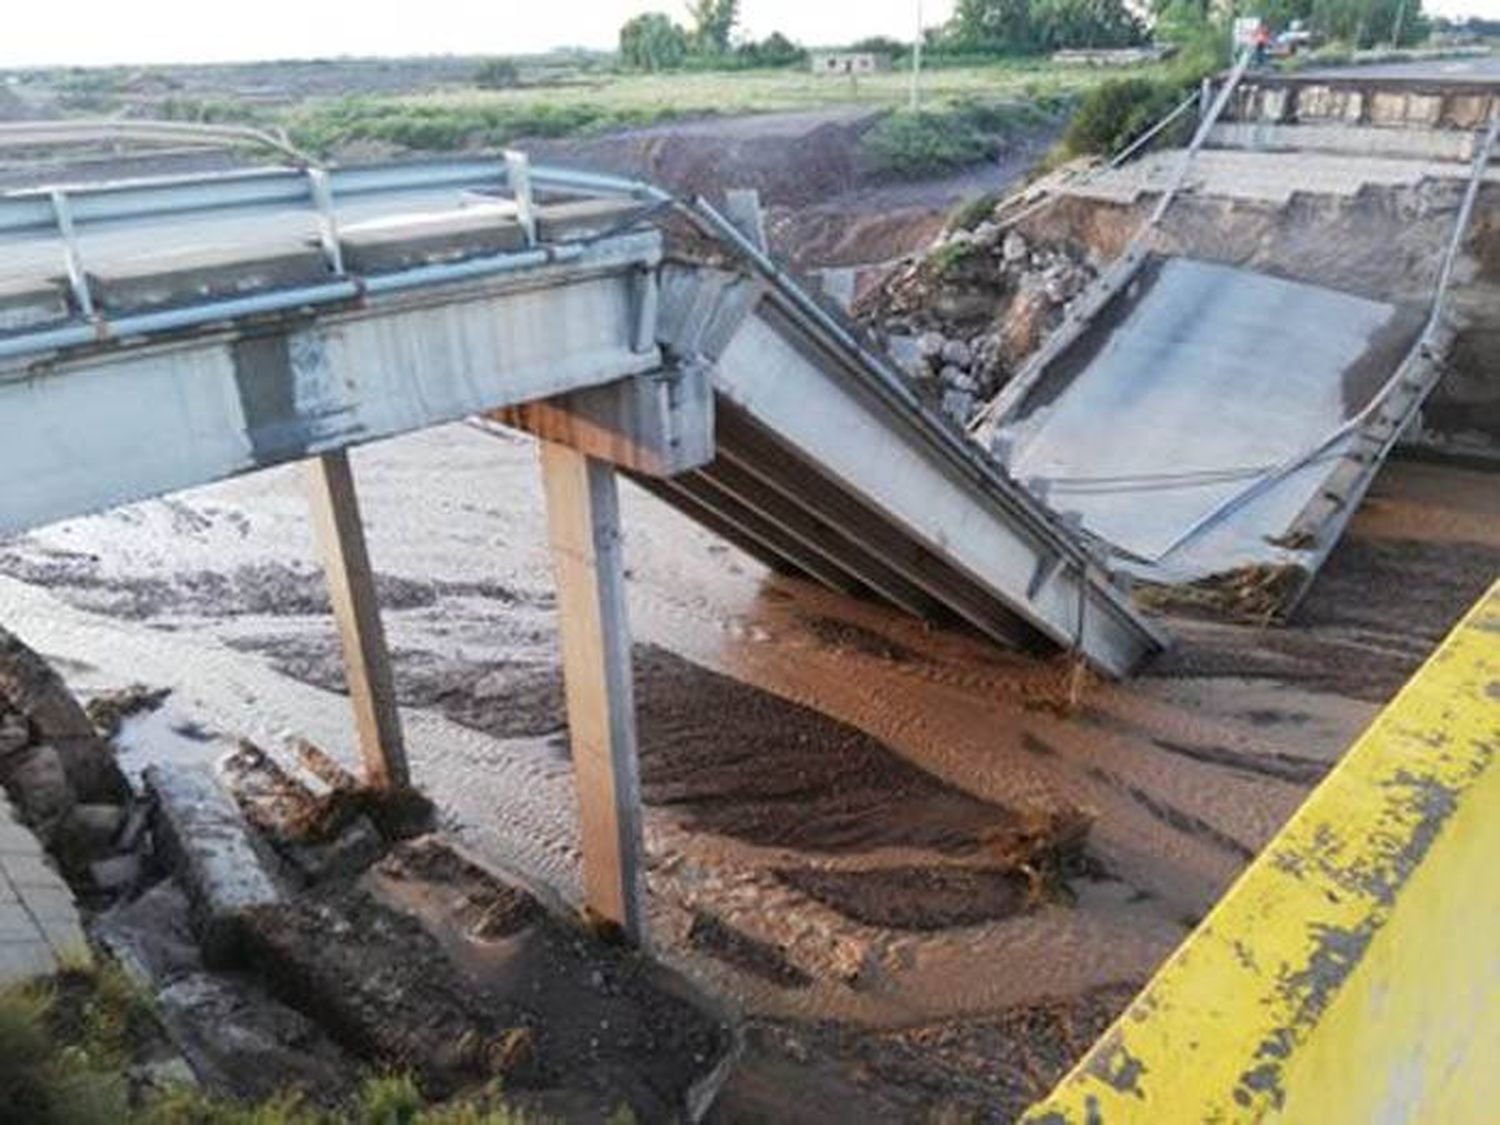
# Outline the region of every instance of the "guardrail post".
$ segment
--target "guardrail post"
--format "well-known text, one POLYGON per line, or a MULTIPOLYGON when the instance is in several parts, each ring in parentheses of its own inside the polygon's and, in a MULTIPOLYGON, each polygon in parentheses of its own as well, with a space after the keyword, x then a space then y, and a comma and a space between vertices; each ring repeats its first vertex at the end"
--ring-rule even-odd
POLYGON ((390 665, 350 465, 344 449, 320 455, 306 462, 308 485, 314 526, 342 644, 347 678, 367 784, 380 790, 406 789, 410 779, 390 665))
POLYGON ((602 919, 619 926, 632 941, 644 941, 641 820, 634 703, 615 467, 562 444, 542 441, 540 453, 556 579, 567 710, 581 828, 586 908, 602 919))

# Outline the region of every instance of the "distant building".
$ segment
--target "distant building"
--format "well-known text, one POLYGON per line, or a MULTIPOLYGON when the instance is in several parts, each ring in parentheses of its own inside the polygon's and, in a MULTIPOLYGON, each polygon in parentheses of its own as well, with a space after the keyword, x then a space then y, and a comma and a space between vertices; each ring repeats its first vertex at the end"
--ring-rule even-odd
POLYGON ((889 56, 874 52, 830 51, 815 52, 811 53, 811 70, 814 75, 828 76, 863 75, 872 74, 889 68, 889 56))

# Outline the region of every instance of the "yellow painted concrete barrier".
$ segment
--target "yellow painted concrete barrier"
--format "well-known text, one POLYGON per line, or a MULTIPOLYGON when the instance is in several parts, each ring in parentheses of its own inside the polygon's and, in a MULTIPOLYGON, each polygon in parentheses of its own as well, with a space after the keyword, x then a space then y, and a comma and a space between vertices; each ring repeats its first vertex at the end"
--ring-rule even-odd
POLYGON ((1315 1123, 1426 1122, 1447 1124, 1500 1122, 1500 588, 1498 583, 1463 620, 1073 1072, 1023 1119, 1028 1125, 1270 1121, 1315 1123))

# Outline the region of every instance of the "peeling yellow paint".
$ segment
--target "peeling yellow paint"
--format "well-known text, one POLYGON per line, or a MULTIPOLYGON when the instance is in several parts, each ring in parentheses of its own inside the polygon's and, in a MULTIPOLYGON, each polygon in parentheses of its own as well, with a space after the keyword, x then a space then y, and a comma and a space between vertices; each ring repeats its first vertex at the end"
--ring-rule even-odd
POLYGON ((1032 1125, 1107 1122, 1223 1122, 1278 1120, 1302 1122, 1491 1122, 1500 1119, 1500 808, 1500 587, 1498 582, 1464 619, 1074 1071, 1023 1119, 1032 1125))

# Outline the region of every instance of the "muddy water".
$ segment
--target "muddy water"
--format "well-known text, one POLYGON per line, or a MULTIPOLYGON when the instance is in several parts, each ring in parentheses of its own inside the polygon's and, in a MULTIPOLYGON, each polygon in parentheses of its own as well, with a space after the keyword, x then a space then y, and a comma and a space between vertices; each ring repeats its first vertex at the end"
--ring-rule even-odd
MULTIPOLYGON (((768 572, 628 485, 623 496, 638 687, 652 929, 660 954, 754 1017, 775 1060, 747 1070, 746 1090, 787 1083, 786 1066, 829 1093, 878 1053, 898 1086, 917 1045, 935 1036, 974 1064, 951 1082, 960 1093, 982 1079, 981 1045, 1025 1012, 1076 1003, 1092 1028, 1145 978, 1292 810, 1436 636, 1500 566, 1500 489, 1454 470, 1395 466, 1360 520, 1347 581, 1332 583, 1312 628, 1270 634, 1184 622, 1181 652, 1130 685, 1090 684, 1080 710, 1061 712, 1064 672, 768 572), (1038 895, 996 860, 992 842, 1031 817, 1081 808, 1094 819, 1083 858, 1060 893, 1038 895), (1373 552, 1389 589, 1414 565, 1428 584, 1421 606, 1373 622, 1359 592, 1373 552), (855 1039, 784 1045, 788 1030, 832 1020, 855 1039), (1459 543, 1467 565, 1448 572, 1422 552, 1423 542, 1459 543)), ((533 447, 457 426, 370 447, 354 456, 375 566, 380 571, 414 773, 467 848, 551 896, 576 901, 579 889, 575 810, 558 681, 553 596, 533 447)), ((317 583, 298 474, 275 471, 45 530, 1 548, 0 616, 86 690, 139 681, 177 688, 159 725, 173 754, 218 753, 239 733, 273 750, 297 733, 352 761, 351 732, 331 625, 317 583)), ((1036 1093, 1067 1060, 997 1078, 1036 1093)), ((150 756, 151 730, 134 739, 131 760, 150 756)), ((888 1097, 879 1112, 906 1113, 888 1097)))

